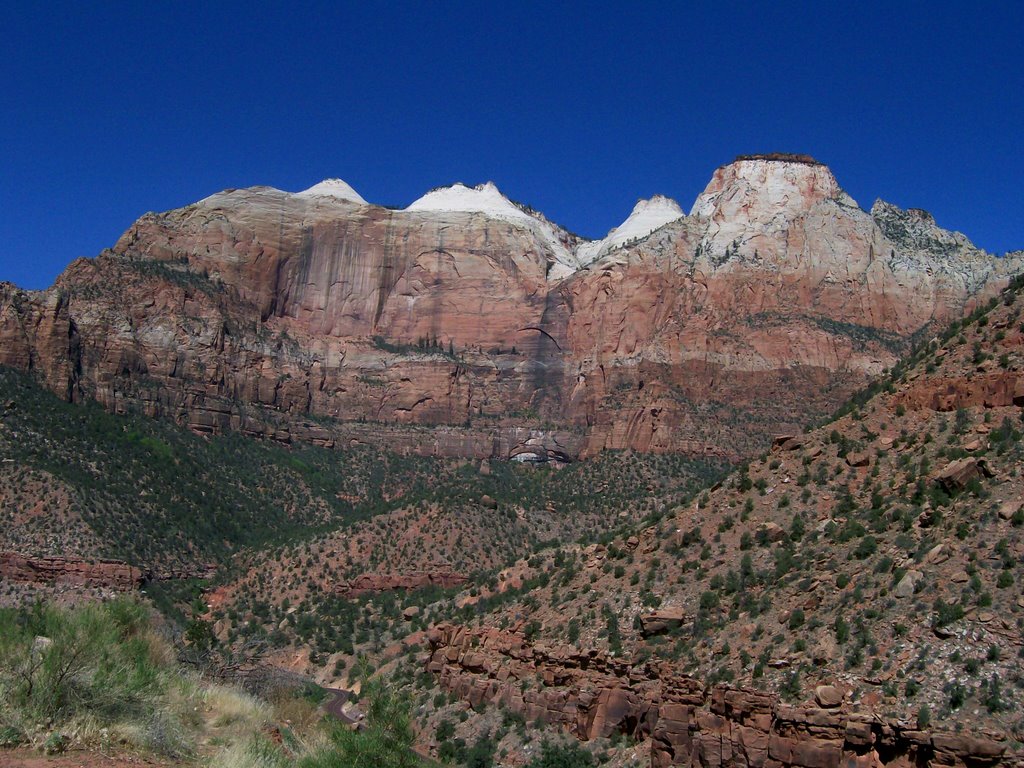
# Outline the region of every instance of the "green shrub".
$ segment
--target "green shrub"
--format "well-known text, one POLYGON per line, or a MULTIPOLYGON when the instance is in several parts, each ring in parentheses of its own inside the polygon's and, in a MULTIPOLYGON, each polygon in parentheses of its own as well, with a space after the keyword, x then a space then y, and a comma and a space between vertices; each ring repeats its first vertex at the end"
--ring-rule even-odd
POLYGON ((63 735, 58 732, 54 732, 47 737, 43 744, 43 752, 47 755, 53 755, 60 754, 66 751, 67 747, 67 740, 63 735))
POLYGON ((966 700, 967 692, 965 688, 960 683, 953 683, 946 687, 949 694, 949 701, 948 705, 950 710, 955 710, 960 708, 966 700))
POLYGON ((987 685, 984 685, 981 692, 983 702, 989 713, 997 713, 1003 711, 1007 708, 1006 702, 1002 699, 1001 686, 997 676, 993 673, 987 685))
POLYGON ((441 742, 449 740, 454 736, 455 730, 454 724, 451 720, 445 719, 440 722, 435 731, 435 736, 438 742, 441 742))
POLYGON ((374 766, 378 768, 419 768, 420 760, 413 752, 414 736, 410 719, 410 705, 409 699, 377 679, 363 680, 361 700, 365 708, 367 727, 361 731, 353 731, 348 726, 339 724, 332 730, 328 749, 299 761, 298 768, 355 768, 359 766, 374 766))
POLYGON ((837 616, 835 620, 834 627, 837 642, 840 644, 844 644, 849 639, 850 633, 849 625, 841 616, 837 616))
POLYGON ((575 742, 560 746, 544 742, 541 746, 541 754, 529 762, 525 768, 594 768, 598 765, 593 756, 579 744, 575 742))
POLYGON ((854 557, 862 560, 874 554, 877 550, 877 541, 872 535, 863 535, 853 553, 854 557))
POLYGON ((41 604, 28 609, 0 609, 0 697, 30 720, 61 722, 86 711, 101 721, 110 722, 126 715, 140 717, 152 712, 153 699, 164 690, 165 680, 156 664, 152 661, 150 641, 143 631, 146 625, 145 610, 140 604, 124 599, 102 605, 88 604, 66 610, 41 604))
POLYGON ((494 761, 494 757, 496 750, 496 744, 489 733, 483 733, 477 739, 472 746, 467 752, 464 764, 467 768, 492 768, 494 761))
POLYGON ((22 730, 15 726, 8 725, 0 728, 0 748, 9 748, 18 746, 26 741, 26 735, 22 730))

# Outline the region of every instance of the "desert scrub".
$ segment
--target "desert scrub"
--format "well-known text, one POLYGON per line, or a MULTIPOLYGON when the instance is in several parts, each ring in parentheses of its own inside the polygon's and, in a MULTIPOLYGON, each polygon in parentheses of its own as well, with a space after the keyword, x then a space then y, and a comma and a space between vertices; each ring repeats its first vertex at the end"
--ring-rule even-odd
POLYGON ((184 729, 162 707, 170 685, 178 683, 172 674, 173 662, 167 647, 150 630, 147 609, 140 603, 124 598, 104 604, 85 604, 67 610, 38 602, 30 608, 0 609, 0 721, 24 734, 25 740, 42 742, 59 729, 77 725, 85 735, 115 730, 137 746, 178 757, 190 751, 182 735, 184 729))
POLYGON ((199 759, 199 764, 256 768, 291 765, 309 754, 335 754, 317 706, 305 688, 281 687, 267 701, 231 686, 210 681, 182 665, 169 645, 151 629, 149 608, 137 600, 123 598, 103 604, 90 603, 66 609, 38 602, 30 608, 0 609, 0 747, 30 744, 52 753, 85 746, 106 751, 119 746, 177 760, 199 759), (271 727, 282 733, 283 745, 272 744, 264 736, 271 727))

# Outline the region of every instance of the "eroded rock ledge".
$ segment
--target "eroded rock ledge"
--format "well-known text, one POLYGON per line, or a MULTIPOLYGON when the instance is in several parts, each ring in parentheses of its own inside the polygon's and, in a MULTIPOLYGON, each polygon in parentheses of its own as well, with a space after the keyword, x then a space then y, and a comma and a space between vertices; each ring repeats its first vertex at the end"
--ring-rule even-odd
POLYGON ((70 557, 29 557, 10 552, 0 552, 0 579, 29 583, 49 583, 66 586, 107 588, 122 591, 130 591, 140 588, 145 576, 142 570, 123 562, 114 560, 88 560, 70 557))
POLYGON ((770 693, 721 685, 709 687, 661 661, 630 662, 598 651, 530 645, 522 634, 491 628, 477 630, 443 623, 429 630, 430 655, 426 668, 439 676, 441 686, 477 707, 489 703, 498 704, 529 719, 562 726, 582 740, 620 733, 649 742, 652 768, 674 765, 749 768, 840 768, 954 766, 1019 766, 1021 755, 1010 755, 1003 735, 990 733, 972 735, 920 730, 909 724, 851 710, 842 704, 841 691, 827 691, 812 705, 789 706, 770 693))
POLYGON ((188 579, 211 579, 217 571, 217 564, 197 562, 182 568, 144 569, 119 560, 107 559, 90 559, 68 556, 51 556, 35 557, 13 552, 0 552, 0 579, 24 583, 109 589, 120 591, 132 591, 138 589, 148 582, 188 579))

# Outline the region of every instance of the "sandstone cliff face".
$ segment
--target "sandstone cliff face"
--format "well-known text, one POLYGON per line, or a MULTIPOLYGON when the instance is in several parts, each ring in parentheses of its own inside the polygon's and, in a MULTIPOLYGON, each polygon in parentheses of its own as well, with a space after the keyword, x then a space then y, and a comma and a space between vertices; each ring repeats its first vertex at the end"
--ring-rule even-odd
POLYGON ((838 768, 842 766, 990 766, 1015 764, 1005 741, 987 735, 924 731, 907 722, 891 721, 869 712, 856 712, 843 705, 843 690, 826 686, 819 689, 814 700, 798 707, 782 703, 777 696, 761 691, 723 686, 706 686, 664 662, 636 662, 614 658, 602 652, 530 645, 521 634, 493 629, 475 630, 444 624, 429 630, 430 654, 426 668, 439 676, 442 687, 467 700, 475 709, 494 702, 530 720, 560 725, 583 740, 622 734, 647 742, 654 768, 672 765, 749 768, 789 765, 804 768, 838 768))
POLYGON ((687 217, 668 223, 638 245, 610 253, 566 283, 572 309, 568 334, 578 372, 571 403, 591 426, 588 448, 697 449, 715 444, 744 445, 744 434, 755 433, 759 448, 770 429, 784 431, 787 413, 828 411, 868 377, 891 365, 912 334, 970 310, 1024 263, 1018 256, 996 260, 949 233, 890 240, 881 227, 843 192, 829 170, 818 163, 751 158, 720 168, 687 217), (749 423, 755 412, 763 423, 749 423))
POLYGON ((870 214, 857 207, 824 166, 804 159, 759 157, 720 167, 688 217, 664 197, 645 202, 603 242, 587 243, 503 199, 492 185, 440 189, 401 212, 366 204, 343 182, 332 181, 295 195, 264 187, 222 192, 180 210, 144 216, 98 259, 76 261, 46 293, 0 290, 0 363, 37 371, 51 388, 69 398, 94 397, 113 410, 137 407, 205 431, 237 429, 282 440, 344 441, 365 439, 364 422, 387 424, 388 440, 408 450, 445 455, 569 458, 611 448, 744 455, 763 446, 769 436, 831 409, 870 375, 893 363, 912 333, 960 314, 1002 286, 1024 258, 995 259, 917 215, 878 203, 870 214))

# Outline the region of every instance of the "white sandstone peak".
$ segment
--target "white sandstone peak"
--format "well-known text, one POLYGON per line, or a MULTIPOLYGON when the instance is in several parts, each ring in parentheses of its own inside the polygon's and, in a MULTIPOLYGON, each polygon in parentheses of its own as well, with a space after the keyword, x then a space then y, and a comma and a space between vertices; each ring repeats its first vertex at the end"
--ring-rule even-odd
POLYGON ((656 195, 650 199, 638 201, 628 218, 605 238, 605 242, 611 247, 635 239, 643 237, 665 225, 680 218, 685 215, 679 204, 673 199, 660 195, 656 195))
POLYGON ((690 215, 710 216, 724 208, 741 208, 750 215, 769 216, 784 210, 791 211, 809 207, 822 200, 831 199, 845 205, 856 206, 856 202, 841 188, 828 167, 805 156, 785 155, 754 155, 742 157, 716 170, 711 181, 695 202, 690 215))
POLYGON ((330 178, 322 181, 303 191, 296 193, 296 197, 329 197, 360 204, 367 204, 366 200, 359 195, 347 182, 337 178, 330 178))
POLYGON ((405 210, 410 211, 457 212, 482 213, 502 218, 533 219, 529 214, 520 209, 501 193, 493 182, 489 181, 475 187, 469 187, 461 183, 432 190, 409 205, 405 210))
POLYGON ((472 187, 459 183, 431 190, 406 208, 407 212, 430 214, 466 213, 483 215, 490 218, 509 222, 532 231, 549 253, 553 261, 548 276, 551 280, 562 279, 578 269, 579 264, 562 242, 555 227, 540 215, 532 215, 515 204, 502 194, 493 182, 488 182, 472 187))
POLYGON ((610 251, 627 243, 644 238, 663 226, 684 217, 685 213, 675 200, 661 195, 656 195, 648 199, 642 199, 637 202, 629 216, 622 224, 611 230, 605 238, 580 245, 576 253, 580 262, 585 265, 591 263, 610 251))

